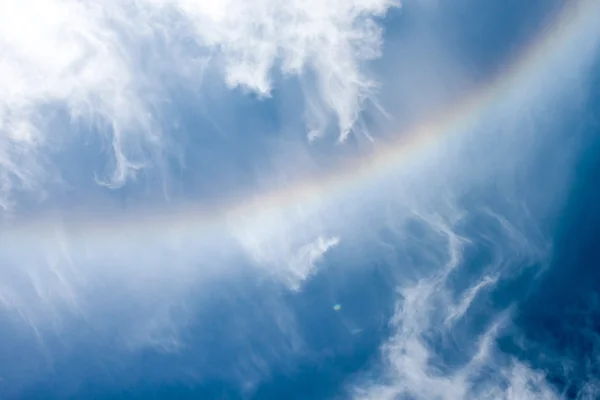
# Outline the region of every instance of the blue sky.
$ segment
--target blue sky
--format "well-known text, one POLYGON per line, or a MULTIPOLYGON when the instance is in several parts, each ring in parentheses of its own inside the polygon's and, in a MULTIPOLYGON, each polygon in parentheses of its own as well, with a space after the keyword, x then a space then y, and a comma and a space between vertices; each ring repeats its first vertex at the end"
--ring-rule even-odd
MULTIPOLYGON (((0 397, 12 399, 62 398, 341 399, 595 398, 598 388, 594 322, 582 323, 569 310, 594 301, 600 288, 593 272, 593 226, 574 238, 577 227, 595 219, 594 191, 583 190, 595 177, 600 29, 600 9, 593 0, 560 1, 390 0, 264 0, 242 1, 132 0, 95 3, 73 0, 10 0, 0 3, 0 285, 0 397), (539 303, 553 304, 560 316, 552 319, 539 303), (582 288, 580 296, 561 286, 561 280, 582 288), (572 321, 574 334, 567 332, 564 321, 572 321)), ((595 321, 591 310, 583 320, 595 321)))

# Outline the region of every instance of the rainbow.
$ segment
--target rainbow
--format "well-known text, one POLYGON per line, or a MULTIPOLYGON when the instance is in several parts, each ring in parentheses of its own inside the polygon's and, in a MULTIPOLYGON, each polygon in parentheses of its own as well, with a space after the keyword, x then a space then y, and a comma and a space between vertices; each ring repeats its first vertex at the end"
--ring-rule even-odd
MULTIPOLYGON (((577 49, 578 43, 591 37, 600 39, 600 0, 574 0, 567 1, 560 13, 508 67, 484 85, 480 86, 464 100, 448 109, 433 121, 427 121, 402 134, 394 141, 386 143, 367 157, 357 158, 342 168, 314 179, 308 179, 297 182, 290 187, 280 188, 257 195, 243 198, 218 206, 188 205, 169 211, 149 213, 145 212, 118 218, 104 218, 88 215, 70 216, 77 223, 70 227, 76 236, 91 241, 100 241, 138 237, 147 238, 148 232, 158 238, 165 232, 178 232, 182 235, 196 235, 216 228, 233 215, 251 215, 258 219, 272 210, 279 210, 297 205, 335 193, 346 193, 364 185, 371 177, 399 168, 424 150, 446 138, 451 138, 464 132, 493 105, 505 99, 516 88, 527 88, 542 68, 557 59, 563 59, 568 50, 577 49)), ((5 243, 21 243, 35 239, 52 237, 57 232, 56 223, 30 221, 17 224, 0 230, 0 239, 5 243)))

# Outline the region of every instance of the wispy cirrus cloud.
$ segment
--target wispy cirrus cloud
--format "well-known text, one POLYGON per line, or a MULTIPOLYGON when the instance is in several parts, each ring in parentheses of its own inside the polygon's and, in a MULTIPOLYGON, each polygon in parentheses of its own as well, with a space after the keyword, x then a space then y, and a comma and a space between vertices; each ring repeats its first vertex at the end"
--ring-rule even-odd
POLYGON ((112 187, 121 186, 139 170, 155 161, 163 149, 165 134, 160 111, 163 103, 169 101, 168 82, 180 81, 197 86, 207 68, 212 68, 230 88, 241 87, 260 96, 269 96, 279 75, 301 79, 305 92, 308 136, 313 138, 323 134, 329 125, 337 124, 340 139, 344 139, 353 128, 365 99, 372 95, 376 82, 363 70, 363 62, 378 57, 381 50, 381 27, 376 19, 396 4, 390 0, 316 1, 297 1, 282 3, 270 0, 213 2, 207 1, 163 0, 112 1, 96 4, 71 0, 9 0, 0 4, 0 89, 3 95, 0 101, 0 167, 2 208, 8 208, 14 200, 11 193, 16 190, 42 190, 54 171, 46 155, 50 152, 65 152, 66 142, 75 135, 100 134, 106 149, 106 168, 93 172, 100 182, 112 187))
POLYGON ((173 10, 191 23, 196 43, 202 47, 209 47, 222 66, 227 84, 233 87, 241 86, 265 96, 270 95, 273 84, 273 70, 277 69, 289 76, 312 74, 315 81, 313 94, 306 99, 310 103, 319 102, 317 109, 307 107, 310 139, 319 136, 324 132, 322 113, 330 113, 336 118, 341 141, 346 138, 358 118, 363 101, 372 94, 376 83, 361 69, 361 62, 379 57, 381 51, 382 29, 374 18, 382 16, 396 3, 389 0, 325 1, 308 1, 296 0, 284 3, 267 0, 248 2, 237 0, 220 2, 173 0, 157 0, 160 4, 173 10))

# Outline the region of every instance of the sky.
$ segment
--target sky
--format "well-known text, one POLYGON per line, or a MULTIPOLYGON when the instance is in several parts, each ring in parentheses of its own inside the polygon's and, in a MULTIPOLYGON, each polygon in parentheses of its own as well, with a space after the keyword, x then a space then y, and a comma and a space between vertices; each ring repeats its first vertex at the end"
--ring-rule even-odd
POLYGON ((600 279, 597 248, 600 105, 600 4, 595 0, 478 1, 474 0, 221 0, 108 0, 98 3, 82 0, 3 0, 0 9, 0 399, 382 399, 439 400, 482 399, 596 399, 600 394, 600 279))

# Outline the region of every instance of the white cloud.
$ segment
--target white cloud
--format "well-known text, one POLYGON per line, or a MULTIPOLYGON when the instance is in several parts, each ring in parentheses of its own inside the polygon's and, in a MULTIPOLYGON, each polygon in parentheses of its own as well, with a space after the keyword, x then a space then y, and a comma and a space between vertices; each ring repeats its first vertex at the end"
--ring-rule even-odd
POLYGON ((122 184, 137 168, 135 157, 136 147, 143 142, 151 143, 155 138, 150 126, 151 120, 141 95, 143 82, 136 74, 134 62, 118 31, 114 30, 111 12, 76 0, 25 1, 4 1, 0 6, 0 89, 0 138, 3 150, 0 156, 0 168, 4 196, 13 188, 37 189, 43 184, 45 166, 43 159, 46 151, 53 150, 76 131, 75 126, 64 122, 61 129, 52 124, 56 111, 65 110, 73 122, 80 121, 97 128, 105 124, 114 151, 112 175, 108 179, 110 184, 122 184))
POLYGON ((209 61, 230 87, 243 87, 264 96, 270 95, 277 69, 287 76, 314 76, 316 84, 304 87, 313 94, 306 98, 310 137, 323 130, 333 116, 337 120, 341 139, 347 136, 357 119, 364 99, 370 96, 374 83, 363 70, 361 62, 378 57, 381 45, 381 28, 374 18, 384 15, 393 2, 389 0, 295 0, 287 3, 270 0, 241 1, 138 0, 92 3, 73 0, 7 0, 0 4, 0 170, 1 207, 10 207, 10 192, 21 189, 41 189, 51 170, 44 158, 47 151, 60 149, 68 135, 79 134, 76 123, 102 131, 113 154, 109 163, 113 171, 98 179, 110 186, 121 185, 149 162, 162 145, 159 125, 153 116, 164 96, 164 75, 171 79, 198 79, 209 61), (64 110, 74 123, 52 124, 57 111, 64 110))
MULTIPOLYGON (((520 234, 519 229, 505 219, 495 219, 496 215, 485 210, 497 236, 493 236, 494 256, 490 265, 466 266, 463 257, 464 245, 471 242, 481 245, 482 238, 460 237, 451 223, 444 224, 442 218, 423 218, 422 223, 446 237, 446 255, 432 275, 422 277, 412 284, 406 282, 400 290, 400 296, 391 322, 394 334, 380 347, 384 373, 366 382, 360 382, 353 389, 353 396, 358 399, 390 400, 405 396, 416 399, 429 400, 460 400, 472 398, 493 399, 501 398, 518 399, 558 398, 557 392, 546 382, 543 374, 504 354, 496 348, 495 341, 504 328, 510 325, 511 309, 488 309, 487 320, 481 328, 465 327, 473 317, 469 309, 474 303, 480 307, 488 301, 483 290, 494 290, 501 274, 505 278, 519 261, 544 257, 537 243, 530 242, 520 234), (470 273, 468 279, 476 278, 474 283, 461 289, 453 275, 464 268, 478 268, 470 273), (466 360, 456 365, 447 365, 443 353, 449 349, 457 349, 466 360), (442 338, 440 344, 431 344, 431 336, 442 338)), ((414 270, 429 270, 428 265, 413 265, 414 270)), ((485 237, 487 230, 474 235, 485 237)))
POLYGON ((315 273, 316 264, 325 254, 329 249, 339 244, 340 240, 338 237, 324 238, 319 236, 316 240, 301 247, 298 250, 290 262, 290 268, 295 279, 290 282, 292 288, 296 289, 300 288, 298 282, 302 282, 307 278, 315 273))
POLYGON ((295 0, 283 2, 268 0, 257 0, 253 1, 233 0, 224 1, 154 0, 164 6, 171 6, 192 23, 196 40, 201 47, 209 47, 223 66, 226 83, 233 87, 242 86, 265 96, 270 94, 272 87, 272 72, 275 67, 287 75, 315 74, 317 98, 308 98, 309 103, 318 102, 320 106, 315 110, 307 109, 310 125, 310 137, 320 134, 324 128, 321 114, 324 109, 332 112, 337 120, 341 139, 347 136, 357 120, 364 99, 370 96, 375 83, 362 71, 361 62, 379 57, 381 49, 381 28, 374 18, 385 14, 397 2, 390 0, 295 0))
POLYGON ((323 234, 326 221, 331 219, 332 213, 327 213, 320 204, 310 206, 299 206, 284 208, 270 208, 262 212, 246 210, 242 212, 232 212, 229 216, 229 230, 253 265, 270 275, 279 279, 292 290, 299 290, 305 280, 315 273, 316 265, 328 250, 340 243, 340 237, 323 234))

